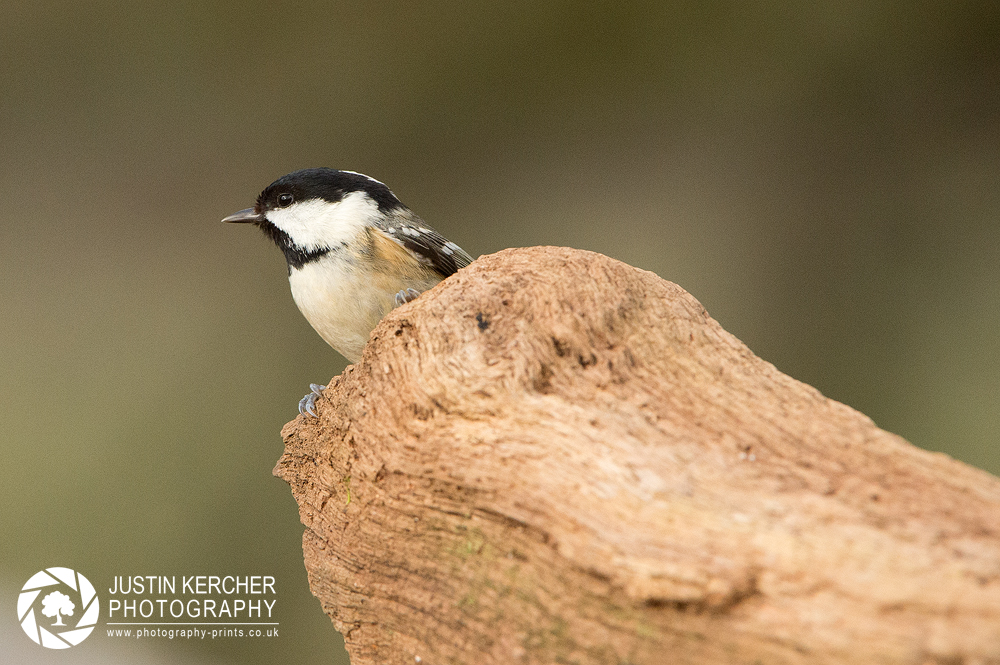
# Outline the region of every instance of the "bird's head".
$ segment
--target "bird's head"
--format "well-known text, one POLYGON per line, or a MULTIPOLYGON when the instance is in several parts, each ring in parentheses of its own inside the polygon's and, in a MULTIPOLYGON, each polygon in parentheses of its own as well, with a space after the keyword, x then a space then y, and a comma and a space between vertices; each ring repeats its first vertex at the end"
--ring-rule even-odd
POLYGON ((363 174, 326 168, 314 168, 296 171, 280 178, 265 188, 258 197, 254 206, 224 218, 222 222, 255 224, 284 251, 290 268, 297 267, 332 250, 350 243, 375 219, 403 206, 386 185, 363 174))

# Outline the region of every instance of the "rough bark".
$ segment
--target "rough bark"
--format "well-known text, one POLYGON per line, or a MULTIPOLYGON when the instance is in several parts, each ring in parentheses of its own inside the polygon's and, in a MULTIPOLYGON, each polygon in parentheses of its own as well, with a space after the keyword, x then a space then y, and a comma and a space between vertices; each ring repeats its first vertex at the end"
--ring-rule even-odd
POLYGON ((529 248, 485 256, 415 301, 391 313, 376 329, 361 361, 334 379, 318 404, 320 419, 298 418, 283 429, 286 449, 274 472, 290 484, 306 529, 303 544, 311 588, 346 641, 353 663, 767 663, 1000 663, 1000 480, 941 454, 926 452, 875 426, 869 418, 774 369, 716 323, 693 297, 671 282, 597 254, 560 248, 529 248))

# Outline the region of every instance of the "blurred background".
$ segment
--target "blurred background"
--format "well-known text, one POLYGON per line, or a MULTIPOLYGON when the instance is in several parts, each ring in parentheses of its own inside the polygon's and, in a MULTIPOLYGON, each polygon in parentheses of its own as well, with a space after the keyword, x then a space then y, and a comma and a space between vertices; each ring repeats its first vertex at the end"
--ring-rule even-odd
POLYGON ((279 431, 312 381, 324 383, 346 365, 310 328, 291 302, 281 253, 255 229, 219 224, 221 217, 248 206, 273 179, 295 169, 320 165, 361 171, 386 182, 407 205, 474 256, 513 246, 562 245, 598 251, 679 283, 758 355, 915 443, 1000 474, 1000 8, 990 0, 778 2, 264 2, 2 2, 0 25, 0 448, 4 461, 0 550, 0 650, 24 662, 347 663, 341 639, 309 592, 299 547, 302 530, 289 488, 270 473, 282 450, 279 431), (13 618, 17 592, 31 575, 49 565, 75 568, 106 592, 115 575, 259 574, 277 577, 279 639, 124 643, 97 633, 69 652, 48 652, 27 640, 13 618))

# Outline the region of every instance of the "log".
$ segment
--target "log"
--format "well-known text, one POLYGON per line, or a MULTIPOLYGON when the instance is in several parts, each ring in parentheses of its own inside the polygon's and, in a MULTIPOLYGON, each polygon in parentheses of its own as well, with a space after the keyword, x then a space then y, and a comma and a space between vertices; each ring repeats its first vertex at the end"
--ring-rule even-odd
POLYGON ((719 326, 693 297, 672 282, 598 254, 556 247, 533 247, 487 255, 381 321, 359 362, 334 378, 317 405, 319 418, 297 418, 282 430, 286 448, 274 472, 290 484, 304 526, 303 551, 311 589, 344 638, 353 663, 577 663, 581 664, 714 663, 1000 663, 1000 480, 939 453, 926 452, 875 426, 868 417, 783 374, 719 326))

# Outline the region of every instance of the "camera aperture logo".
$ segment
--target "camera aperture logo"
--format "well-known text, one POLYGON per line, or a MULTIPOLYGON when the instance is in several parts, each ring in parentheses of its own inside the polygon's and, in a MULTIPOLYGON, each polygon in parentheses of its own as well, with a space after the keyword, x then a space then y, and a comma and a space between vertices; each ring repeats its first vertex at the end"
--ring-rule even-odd
POLYGON ((99 615, 99 602, 93 585, 83 576, 69 568, 53 567, 36 573, 25 584, 18 598, 17 611, 19 621, 26 634, 37 644, 51 649, 64 649, 78 644, 88 637, 95 628, 99 615))

